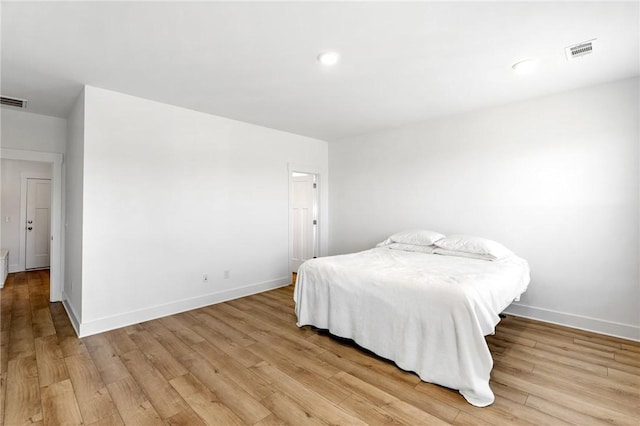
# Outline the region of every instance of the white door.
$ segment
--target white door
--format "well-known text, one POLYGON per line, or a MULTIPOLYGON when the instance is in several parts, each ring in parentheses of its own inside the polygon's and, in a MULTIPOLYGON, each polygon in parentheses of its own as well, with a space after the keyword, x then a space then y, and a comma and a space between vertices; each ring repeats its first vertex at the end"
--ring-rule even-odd
POLYGON ((316 193, 315 175, 295 173, 292 177, 292 215, 291 222, 293 239, 291 265, 292 272, 296 272, 302 263, 307 260, 316 256, 317 234, 317 221, 315 204, 316 193))
POLYGON ((26 269, 48 268, 50 265, 50 234, 51 186, 51 181, 47 179, 27 179, 27 200, 26 217, 27 221, 25 226, 26 238, 25 240, 26 244, 25 265, 26 269))

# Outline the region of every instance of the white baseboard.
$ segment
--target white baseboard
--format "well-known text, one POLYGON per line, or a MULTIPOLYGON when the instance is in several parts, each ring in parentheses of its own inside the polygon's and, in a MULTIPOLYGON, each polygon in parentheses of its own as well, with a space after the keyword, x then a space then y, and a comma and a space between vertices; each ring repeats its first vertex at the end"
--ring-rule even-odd
POLYGON ((8 272, 11 273, 22 272, 25 270, 18 264, 9 264, 9 268, 8 272))
POLYGON ((512 315, 541 321, 569 327, 602 334, 636 341, 640 341, 640 327, 631 325, 613 322, 572 314, 523 305, 516 303, 512 303, 504 312, 512 315))
POLYGON ((79 337, 86 337, 95 334, 135 324, 178 313, 200 308, 206 306, 248 296, 288 285, 291 283, 291 277, 285 277, 277 279, 250 285, 243 287, 191 298, 130 312, 86 322, 79 323, 79 337))
POLYGON ((70 320, 71 324, 75 331, 78 336, 80 327, 79 317, 75 311, 75 310, 69 301, 69 298, 63 290, 62 297, 62 303, 65 310, 70 320))

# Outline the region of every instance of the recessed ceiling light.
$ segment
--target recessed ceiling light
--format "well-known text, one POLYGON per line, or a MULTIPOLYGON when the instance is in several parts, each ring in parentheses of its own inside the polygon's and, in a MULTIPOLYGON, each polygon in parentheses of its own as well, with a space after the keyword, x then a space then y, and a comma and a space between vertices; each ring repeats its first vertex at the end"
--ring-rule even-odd
POLYGON ((337 52, 331 51, 327 51, 319 54, 317 58, 320 63, 325 66, 331 66, 335 65, 338 61, 340 56, 337 52))
POLYGON ((537 68, 539 62, 535 59, 526 59, 519 61, 512 65, 512 70, 518 74, 529 74, 534 73, 537 68))

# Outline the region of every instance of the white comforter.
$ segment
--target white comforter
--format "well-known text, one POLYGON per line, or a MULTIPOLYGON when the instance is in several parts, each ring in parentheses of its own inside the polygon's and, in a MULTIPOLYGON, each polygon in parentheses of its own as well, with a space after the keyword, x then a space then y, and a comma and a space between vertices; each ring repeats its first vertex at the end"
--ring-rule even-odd
POLYGON ((335 335, 351 339, 380 356, 394 361, 400 368, 416 372, 422 380, 457 389, 469 403, 480 407, 490 405, 495 398, 488 384, 493 361, 484 337, 492 333, 499 320, 499 313, 524 292, 529 282, 529 268, 527 262, 516 256, 497 261, 476 260, 467 258, 391 250, 383 247, 352 254, 313 259, 306 262, 299 268, 294 296, 298 326, 310 325, 328 330, 335 335))

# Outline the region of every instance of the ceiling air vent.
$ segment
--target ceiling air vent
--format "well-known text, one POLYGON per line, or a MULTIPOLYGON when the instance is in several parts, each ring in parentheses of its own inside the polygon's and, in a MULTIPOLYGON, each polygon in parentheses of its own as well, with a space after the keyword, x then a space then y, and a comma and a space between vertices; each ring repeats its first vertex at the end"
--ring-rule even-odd
POLYGON ((1 95, 0 100, 0 104, 19 108, 26 108, 27 101, 22 99, 6 97, 1 95))
POLYGON ((565 50, 567 60, 572 60, 572 59, 588 55, 593 53, 594 46, 597 39, 592 40, 586 41, 572 46, 566 47, 565 50))

